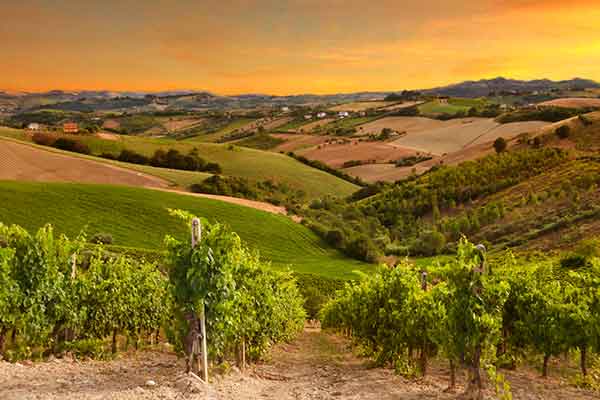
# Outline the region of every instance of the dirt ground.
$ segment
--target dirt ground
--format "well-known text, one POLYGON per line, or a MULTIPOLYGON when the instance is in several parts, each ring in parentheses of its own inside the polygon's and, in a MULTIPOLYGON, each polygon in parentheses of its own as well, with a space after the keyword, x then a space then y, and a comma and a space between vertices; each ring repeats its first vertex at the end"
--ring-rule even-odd
MULTIPOLYGON (((367 361, 356 357, 344 339, 315 329, 307 329, 295 342, 275 347, 270 360, 246 369, 243 373, 234 368, 224 375, 211 373, 210 385, 206 386, 183 373, 184 363, 166 350, 144 351, 126 354, 112 361, 75 361, 71 358, 57 359, 34 363, 28 362, 13 364, 0 361, 0 398, 4 400, 55 399, 91 400, 100 399, 155 399, 176 400, 221 399, 225 400, 264 399, 282 400, 351 399, 381 400, 404 399, 414 400, 459 398, 463 388, 459 386, 455 392, 447 392, 447 368, 434 362, 427 378, 409 379, 398 376, 391 369, 372 368, 367 361)), ((567 399, 572 400, 599 399, 598 394, 577 389, 554 377, 543 380, 534 371, 505 373, 511 383, 513 399, 550 400, 567 399)), ((486 398, 494 398, 489 390, 486 398)))
POLYGON ((342 167, 345 162, 353 160, 359 160, 363 161, 372 160, 376 162, 390 162, 408 156, 416 154, 417 151, 399 146, 389 142, 383 142, 375 141, 371 142, 353 140, 349 143, 324 144, 314 147, 297 151, 297 153, 311 160, 317 160, 336 168, 342 167))
POLYGON ((546 101, 539 104, 541 106, 550 106, 570 108, 600 107, 600 99, 596 98, 584 98, 586 97, 578 98, 563 98, 546 101))
POLYGON ((162 179, 131 170, 126 169, 99 162, 38 149, 32 146, 5 140, 0 140, 0 179, 9 180, 94 183, 105 184, 115 184, 144 187, 167 187, 168 183, 162 179))

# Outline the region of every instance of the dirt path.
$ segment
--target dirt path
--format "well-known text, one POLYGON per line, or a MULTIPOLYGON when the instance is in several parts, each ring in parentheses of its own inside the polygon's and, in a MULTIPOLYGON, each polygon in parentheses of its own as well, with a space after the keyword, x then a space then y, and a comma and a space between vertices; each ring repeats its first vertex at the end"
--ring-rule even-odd
MULTIPOLYGON (((397 399, 419 400, 432 399, 457 399, 460 395, 443 392, 447 385, 447 370, 434 363, 428 378, 411 380, 396 376, 391 369, 370 368, 365 360, 357 358, 350 352, 347 342, 339 337, 323 333, 316 329, 307 329, 294 343, 278 346, 272 353, 271 360, 252 367, 243 374, 234 368, 226 375, 214 374, 208 387, 181 373, 184 364, 171 353, 164 351, 147 351, 129 354, 110 362, 92 361, 54 360, 37 363, 11 364, 0 361, 0 398, 4 400, 29 399, 182 399, 189 400, 212 399, 234 400, 265 399, 281 400, 346 399, 386 400, 397 399)), ((549 400, 562 399, 579 400, 600 398, 597 394, 573 388, 556 379, 541 380, 535 373, 523 371, 516 373, 507 373, 514 399, 539 399, 549 400)))

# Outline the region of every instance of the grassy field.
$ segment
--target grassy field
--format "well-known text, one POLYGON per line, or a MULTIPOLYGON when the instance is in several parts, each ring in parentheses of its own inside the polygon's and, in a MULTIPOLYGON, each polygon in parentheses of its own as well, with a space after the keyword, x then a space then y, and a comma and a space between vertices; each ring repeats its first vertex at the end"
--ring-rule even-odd
POLYGON ((256 120, 255 119, 249 118, 240 118, 235 120, 218 130, 218 131, 206 134, 200 134, 185 140, 188 142, 215 142, 227 135, 238 129, 240 129, 249 124, 256 120))
POLYGON ((0 181, 0 222, 18 224, 29 230, 37 229, 47 223, 53 224, 59 232, 75 237, 83 228, 89 236, 99 232, 111 233, 116 245, 150 249, 161 248, 166 233, 184 239, 187 235, 187 229, 176 219, 168 215, 167 208, 183 209, 213 221, 218 221, 229 226, 251 247, 259 250, 264 259, 271 261, 274 267, 282 269, 290 266, 293 270, 304 273, 312 273, 334 278, 349 279, 355 277, 354 270, 366 272, 373 271, 375 266, 350 259, 328 246, 310 230, 286 217, 219 201, 146 189, 100 185, 91 185, 56 183, 29 183, 0 181))
POLYGON ((294 119, 280 126, 275 129, 272 131, 281 132, 295 131, 297 130, 303 126, 310 123, 315 122, 312 120, 298 119, 294 119))
POLYGON ((447 114, 455 114, 458 112, 463 111, 467 112, 470 106, 448 103, 440 103, 436 100, 433 101, 428 102, 418 106, 419 111, 421 115, 434 115, 446 113, 447 114))
MULTIPOLYGON (((287 156, 282 154, 223 144, 203 143, 190 143, 186 141, 175 141, 171 139, 161 139, 133 136, 120 136, 120 140, 110 140, 88 135, 79 135, 75 137, 89 146, 94 154, 109 153, 117 155, 123 149, 128 149, 150 156, 158 149, 176 149, 186 153, 194 148, 198 149, 200 156, 211 162, 216 162, 220 164, 225 175, 243 177, 252 180, 264 180, 271 179, 278 182, 283 182, 291 186, 306 192, 309 197, 321 197, 326 195, 347 196, 357 190, 357 186, 327 173, 305 165, 287 156)), ((170 170, 130 164, 118 163, 123 166, 161 177, 181 186, 185 186, 203 180, 207 175, 202 173, 170 170)), ((0 135, 25 140, 26 136, 24 131, 1 128, 0 135)))

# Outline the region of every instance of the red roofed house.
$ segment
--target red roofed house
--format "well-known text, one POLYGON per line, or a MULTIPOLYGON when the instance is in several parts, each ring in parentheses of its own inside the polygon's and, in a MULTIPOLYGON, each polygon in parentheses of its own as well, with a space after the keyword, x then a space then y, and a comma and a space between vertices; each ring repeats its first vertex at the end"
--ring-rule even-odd
POLYGON ((79 132, 78 123, 68 122, 63 124, 63 132, 66 133, 72 133, 74 134, 79 132))

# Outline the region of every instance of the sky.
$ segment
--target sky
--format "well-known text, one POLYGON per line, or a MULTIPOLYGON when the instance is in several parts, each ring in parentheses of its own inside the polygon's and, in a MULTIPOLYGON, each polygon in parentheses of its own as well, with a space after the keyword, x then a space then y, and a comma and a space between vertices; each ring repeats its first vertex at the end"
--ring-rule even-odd
POLYGON ((76 90, 123 90, 156 91, 181 89, 208 90, 219 94, 264 93, 277 94, 330 93, 428 88, 463 81, 501 76, 520 79, 548 78, 557 80, 578 77, 600 80, 600 0, 319 0, 219 0, 102 0, 0 0, 0 89, 13 91, 76 90))

